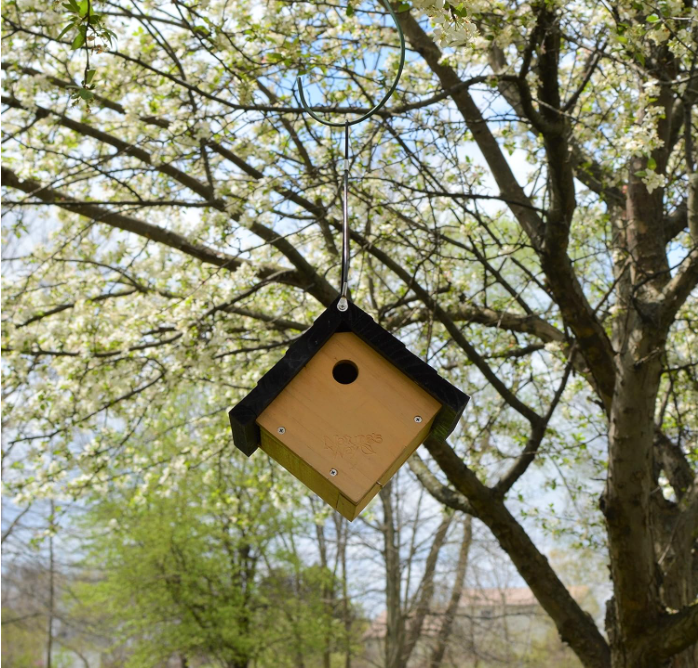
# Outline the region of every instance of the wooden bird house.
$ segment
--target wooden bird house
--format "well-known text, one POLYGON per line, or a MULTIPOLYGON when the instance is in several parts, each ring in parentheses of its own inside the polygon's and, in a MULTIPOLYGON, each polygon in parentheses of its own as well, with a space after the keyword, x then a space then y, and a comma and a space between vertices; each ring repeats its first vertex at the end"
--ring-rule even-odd
POLYGON ((350 303, 346 311, 340 312, 335 301, 288 350, 285 356, 261 378, 257 386, 229 412, 235 446, 249 456, 259 447, 345 517, 352 521, 415 450, 430 435, 444 440, 455 427, 469 397, 446 381, 358 307, 350 303))

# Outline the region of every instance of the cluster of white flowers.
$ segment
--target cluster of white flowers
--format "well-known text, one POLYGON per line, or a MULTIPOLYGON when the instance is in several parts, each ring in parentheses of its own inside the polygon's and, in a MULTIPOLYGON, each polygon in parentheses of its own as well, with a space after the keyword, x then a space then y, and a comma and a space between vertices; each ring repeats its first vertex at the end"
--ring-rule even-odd
POLYGON ((657 123, 659 119, 663 114, 663 109, 657 106, 653 106, 648 102, 643 110, 643 114, 642 121, 634 123, 628 130, 622 144, 622 150, 627 155, 636 156, 649 155, 653 150, 662 146, 664 142, 658 135, 657 128, 657 123))
POLYGON ((647 169, 644 176, 642 180, 646 187, 648 192, 651 193, 656 189, 660 187, 664 187, 667 182, 666 175, 656 173, 655 170, 647 169))
POLYGON ((434 36, 438 44, 443 47, 459 46, 470 42, 477 34, 477 29, 468 15, 463 16, 455 14, 453 10, 457 8, 461 14, 466 6, 464 2, 459 3, 453 2, 449 3, 444 0, 413 0, 413 6, 417 9, 430 16, 434 27, 434 36))
POLYGON ((477 27, 467 18, 456 18, 439 15, 432 19, 435 25, 434 36, 438 44, 443 47, 451 47, 463 45, 471 41, 477 34, 477 27))

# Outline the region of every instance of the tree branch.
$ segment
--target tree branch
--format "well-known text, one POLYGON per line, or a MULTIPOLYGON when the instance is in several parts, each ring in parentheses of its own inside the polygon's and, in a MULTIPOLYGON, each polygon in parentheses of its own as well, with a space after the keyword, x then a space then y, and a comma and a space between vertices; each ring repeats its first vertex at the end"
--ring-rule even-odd
POLYGON ((469 515, 475 514, 472 507, 466 497, 447 486, 442 484, 432 472, 416 452, 408 460, 408 465, 419 481, 433 498, 445 506, 462 512, 469 515))
MULTIPOLYGON (((53 115, 60 124, 80 134, 91 137, 116 148, 122 153, 132 156, 175 180, 208 201, 211 207, 228 213, 232 219, 237 220, 240 216, 226 211, 225 202, 220 199, 213 199, 213 189, 168 163, 154 163, 149 153, 87 124, 72 119, 60 113, 37 107, 36 114, 53 115)), ((323 276, 319 275, 315 269, 287 238, 254 220, 249 226, 250 230, 263 240, 273 246, 289 259, 298 271, 298 275, 304 275, 306 279, 303 287, 322 304, 327 305, 333 301, 338 293, 323 276)), ((2 102, 18 109, 25 109, 20 100, 2 95, 2 102)))
POLYGON ((684 259, 677 273, 664 288, 662 304, 660 315, 660 325, 661 331, 667 331, 676 315, 698 284, 698 246, 695 246, 684 259))
POLYGON ((516 179, 497 141, 484 120, 480 111, 466 88, 458 88, 463 83, 453 68, 441 63, 442 52, 422 28, 410 12, 402 12, 397 15, 403 30, 412 47, 421 55, 439 80, 444 89, 454 90, 451 96, 464 119, 475 141, 488 164, 502 196, 509 201, 509 207, 535 247, 539 247, 540 241, 543 231, 543 224, 530 201, 516 179))
MULTIPOLYGON (((94 205, 81 203, 71 203, 70 198, 58 191, 41 185, 36 181, 28 179, 22 181, 10 168, 2 167, 2 182, 4 186, 20 190, 45 202, 118 229, 126 231, 175 249, 206 264, 233 271, 244 265, 250 265, 249 261, 225 254, 213 249, 191 241, 176 233, 137 219, 110 211, 94 205)), ((256 274, 259 278, 264 279, 276 274, 279 281, 298 288, 306 282, 294 270, 275 265, 256 265, 256 274)))
POLYGON ((682 651, 698 643, 698 602, 696 602, 673 614, 665 615, 661 617, 655 629, 645 641, 648 651, 656 655, 658 660, 668 659, 682 651))
POLYGON ((608 645, 593 620, 578 604, 558 577, 543 554, 538 550, 524 529, 511 514, 502 500, 483 484, 446 442, 428 439, 425 444, 430 453, 453 486, 470 501, 476 516, 488 526, 533 592, 539 602, 554 622, 563 641, 569 644, 587 668, 610 668, 610 653, 608 645))
POLYGON ((655 448, 658 452, 660 463, 673 489, 677 499, 681 500, 686 492, 691 488, 694 480, 694 472, 686 457, 679 446, 677 445, 657 427, 655 429, 655 448))

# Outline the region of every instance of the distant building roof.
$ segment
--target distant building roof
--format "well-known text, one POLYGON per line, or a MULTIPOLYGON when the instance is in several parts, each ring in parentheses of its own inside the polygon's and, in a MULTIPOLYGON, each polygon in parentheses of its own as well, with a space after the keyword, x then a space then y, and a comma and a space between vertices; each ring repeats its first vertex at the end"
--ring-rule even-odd
MULTIPOLYGON (((477 609, 489 609, 498 608, 503 611, 507 609, 521 613, 521 608, 526 608, 539 606, 538 602, 530 589, 526 587, 512 587, 510 588, 471 588, 463 590, 459 605, 459 610, 466 614, 468 610, 477 609)), ((387 612, 383 611, 371 623, 369 627, 363 635, 363 639, 381 639, 385 637, 387 612)), ((432 636, 436 635, 441 626, 440 618, 443 613, 443 608, 432 610, 426 616, 422 630, 422 634, 426 636, 432 636)), ((589 586, 573 586, 567 588, 574 599, 579 601, 587 596, 589 592, 589 586)))

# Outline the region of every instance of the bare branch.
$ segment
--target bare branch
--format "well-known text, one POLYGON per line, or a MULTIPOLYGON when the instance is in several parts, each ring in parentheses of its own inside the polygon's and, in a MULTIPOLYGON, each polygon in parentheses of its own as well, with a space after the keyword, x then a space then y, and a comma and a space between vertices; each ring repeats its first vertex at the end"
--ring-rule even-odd
MULTIPOLYGON (((43 201, 94 220, 157 242, 175 249, 204 263, 232 271, 250 262, 191 241, 176 233, 143 221, 107 210, 91 204, 71 203, 70 198, 59 191, 43 186, 39 183, 30 179, 22 180, 10 168, 2 167, 2 182, 4 186, 20 190, 43 201)), ((287 284, 297 286, 300 278, 294 270, 281 267, 277 265, 263 265, 257 267, 256 274, 263 279, 276 275, 287 284)))
POLYGON ((473 510, 467 498, 449 487, 442 484, 434 474, 429 469, 416 452, 408 459, 408 464, 411 470, 432 497, 447 507, 460 511, 467 514, 473 514, 473 510))
POLYGON ((676 274, 666 286, 663 292, 663 299, 660 320, 661 331, 666 331, 673 321, 677 313, 698 285, 698 245, 684 259, 676 274))

